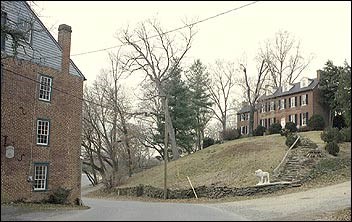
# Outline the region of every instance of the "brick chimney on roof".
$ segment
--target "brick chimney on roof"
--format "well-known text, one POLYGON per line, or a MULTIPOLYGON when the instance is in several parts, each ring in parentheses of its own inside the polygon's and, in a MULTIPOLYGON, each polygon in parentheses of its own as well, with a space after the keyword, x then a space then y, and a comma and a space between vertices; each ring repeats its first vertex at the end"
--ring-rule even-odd
POLYGON ((62 49, 62 56, 61 69, 64 74, 69 74, 70 61, 70 57, 71 39, 71 33, 72 31, 71 26, 69 26, 65 24, 61 24, 58 29, 59 33, 58 34, 58 42, 62 49))
POLYGON ((321 70, 317 70, 317 80, 320 81, 321 75, 321 70))

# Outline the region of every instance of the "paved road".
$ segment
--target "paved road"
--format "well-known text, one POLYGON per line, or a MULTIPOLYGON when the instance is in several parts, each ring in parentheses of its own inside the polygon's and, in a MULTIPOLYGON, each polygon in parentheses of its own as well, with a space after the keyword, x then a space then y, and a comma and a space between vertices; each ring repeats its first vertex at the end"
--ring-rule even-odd
MULTIPOLYGON (((324 212, 340 209, 347 207, 351 207, 351 181, 341 184, 309 190, 304 192, 296 193, 273 197, 217 204, 196 204, 174 203, 164 203, 129 201, 103 200, 99 199, 83 198, 84 204, 92 207, 87 210, 34 212, 22 212, 19 214, 13 211, 12 213, 3 215, 3 205, 2 208, 1 220, 49 220, 53 221, 62 220, 72 221, 83 220, 93 220, 102 221, 111 220, 115 221, 122 220, 158 221, 163 220, 185 220, 189 221, 200 220, 210 221, 215 220, 285 220, 311 220, 316 216, 324 212)), ((5 209, 4 207, 5 212, 14 209, 5 209)))

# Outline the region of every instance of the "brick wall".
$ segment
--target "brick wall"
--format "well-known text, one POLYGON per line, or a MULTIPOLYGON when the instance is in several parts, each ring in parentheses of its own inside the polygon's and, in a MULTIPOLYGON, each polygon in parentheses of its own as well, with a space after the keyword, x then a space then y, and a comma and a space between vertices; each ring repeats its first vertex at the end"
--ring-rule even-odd
POLYGON ((76 98, 82 98, 83 94, 83 79, 69 74, 64 74, 60 71, 30 63, 26 61, 12 60, 3 60, 3 73, 1 87, 1 178, 1 187, 2 201, 7 200, 11 201, 20 200, 35 201, 45 199, 54 190, 61 186, 71 189, 70 202, 74 202, 76 198, 80 198, 80 184, 81 170, 80 161, 81 125, 82 101, 76 98), (34 172, 33 162, 43 162, 48 163, 48 191, 33 191, 31 182, 26 182, 29 175, 33 176, 34 172), (59 89, 75 96, 71 96, 53 89, 51 102, 46 102, 38 100, 38 90, 39 84, 35 82, 5 70, 8 69, 32 79, 39 81, 40 74, 44 74, 53 78, 53 88, 59 89), (36 122, 37 118, 44 118, 50 120, 50 134, 48 146, 40 146, 36 145, 36 122), (6 143, 15 147, 15 157, 11 159, 5 157, 5 136, 7 136, 6 143))

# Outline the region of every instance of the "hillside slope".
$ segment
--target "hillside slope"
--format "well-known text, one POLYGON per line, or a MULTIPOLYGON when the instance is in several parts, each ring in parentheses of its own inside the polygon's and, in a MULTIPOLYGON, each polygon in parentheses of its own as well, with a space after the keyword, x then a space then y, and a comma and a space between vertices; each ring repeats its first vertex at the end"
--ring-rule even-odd
MULTIPOLYGON (((190 188, 187 176, 189 177, 194 187, 214 184, 220 186, 224 186, 243 187, 255 185, 258 181, 254 174, 255 170, 260 169, 272 173, 273 169, 279 164, 288 148, 285 146, 285 138, 277 134, 272 135, 238 139, 221 144, 217 144, 169 163, 167 169, 167 183, 169 188, 190 188)), ((123 186, 134 186, 140 184, 150 185, 162 188, 164 183, 164 164, 160 165, 133 175, 123 186)))

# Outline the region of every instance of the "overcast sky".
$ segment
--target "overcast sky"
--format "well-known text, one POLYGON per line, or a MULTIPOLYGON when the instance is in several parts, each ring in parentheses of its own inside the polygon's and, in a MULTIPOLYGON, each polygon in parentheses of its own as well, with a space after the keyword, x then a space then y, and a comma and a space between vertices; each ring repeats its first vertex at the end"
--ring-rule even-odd
MULTIPOLYGON (((351 65, 351 2, 319 1, 309 2, 305 1, 295 2, 288 1, 280 2, 274 2, 262 1, 220 16, 196 25, 198 32, 195 37, 192 47, 187 56, 189 63, 198 57, 204 64, 213 63, 217 59, 224 59, 230 61, 236 61, 246 54, 248 60, 252 60, 262 42, 266 39, 274 37, 275 33, 280 30, 285 30, 293 34, 297 40, 301 40, 301 47, 304 55, 314 55, 314 59, 302 75, 314 78, 317 70, 322 68, 328 59, 332 60, 335 65, 343 65, 345 58, 351 65)), ((156 17, 160 19, 162 26, 168 30, 183 26, 182 19, 203 19, 249 3, 251 1, 203 1, 166 1, 162 2, 144 1, 111 1, 107 2, 95 1, 80 2, 66 1, 61 2, 53 1, 39 1, 33 8, 39 15, 44 24, 51 30, 53 35, 57 40, 57 29, 60 24, 66 24, 72 27, 71 55, 118 45, 121 43, 115 38, 116 31, 129 25, 133 25, 146 19, 156 17)), ((102 68, 108 68, 108 57, 106 51, 74 56, 70 57, 88 79, 86 83, 91 84, 102 68)))

